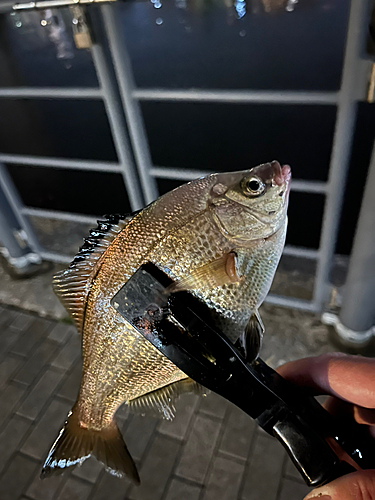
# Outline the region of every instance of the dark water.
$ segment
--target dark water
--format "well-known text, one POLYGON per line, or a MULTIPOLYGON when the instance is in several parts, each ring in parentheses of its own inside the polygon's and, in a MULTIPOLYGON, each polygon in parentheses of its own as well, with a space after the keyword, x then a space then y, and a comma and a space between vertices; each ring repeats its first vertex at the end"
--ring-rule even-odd
MULTIPOLYGON (((291 12, 286 11, 286 1, 269 13, 269 0, 228 3, 217 1, 156 1, 122 3, 118 8, 137 83, 139 87, 301 90, 330 91, 339 89, 349 0, 300 0, 291 12)), ((142 102, 142 109, 154 164, 160 166, 223 171, 245 168, 274 158, 292 164, 294 178, 323 180, 327 178, 336 109, 330 106, 248 105, 228 104, 142 102)), ((104 107, 100 101, 64 100, 16 100, 0 100, 0 152, 115 161, 116 156, 104 107)), ((54 32, 41 26, 42 13, 0 17, 0 86, 98 86, 89 51, 78 51, 72 43, 68 13, 62 8, 54 32)), ((93 214, 128 211, 128 201, 120 175, 9 166, 9 170, 26 205, 93 214)), ((375 134, 374 106, 360 104, 353 153, 338 247, 340 254, 349 252, 362 193, 371 147, 375 134)), ((318 247, 324 196, 294 193, 291 198, 288 243, 318 247)), ((158 180, 160 193, 178 185, 175 181, 158 180)))

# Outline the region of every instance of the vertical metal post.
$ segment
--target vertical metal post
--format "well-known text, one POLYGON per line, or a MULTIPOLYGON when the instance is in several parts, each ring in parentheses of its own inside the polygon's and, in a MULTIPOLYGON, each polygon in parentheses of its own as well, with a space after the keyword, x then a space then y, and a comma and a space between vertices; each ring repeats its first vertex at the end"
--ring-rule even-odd
POLYGON ((118 17, 115 11, 118 7, 116 4, 101 6, 101 10, 105 28, 112 56, 117 78, 132 145, 138 168, 146 203, 150 203, 158 196, 158 192, 155 180, 150 174, 152 163, 140 108, 138 101, 133 97, 132 93, 135 87, 130 58, 127 52, 123 36, 118 24, 118 17))
POLYGON ((374 194, 375 190, 375 143, 370 164, 370 165, 356 232, 353 249, 351 255, 348 274, 343 294, 343 299, 339 318, 342 324, 347 328, 358 333, 359 340, 366 340, 366 336, 371 334, 369 331, 375 323, 375 198, 374 194))
POLYGON ((19 197, 18 193, 4 165, 0 162, 0 184, 2 188, 6 198, 17 220, 22 228, 25 232, 27 237, 27 241, 30 246, 35 253, 40 253, 42 249, 37 238, 34 233, 33 229, 28 219, 22 213, 23 204, 19 197))
MULTIPOLYGON (((19 235, 22 230, 0 184, 0 242, 6 250, 7 255, 5 256, 11 259, 18 259, 24 256, 27 252, 26 248, 28 244, 19 237, 17 239, 17 234, 19 235)), ((4 255, 4 250, 2 252, 4 255)))
POLYGON ((144 205, 144 201, 138 181, 135 167, 127 134, 123 116, 121 103, 117 96, 117 90, 111 78, 111 69, 107 63, 103 48, 100 44, 94 44, 91 48, 91 52, 97 73, 100 86, 103 91, 103 97, 114 141, 115 146, 122 172, 125 185, 129 198, 132 211, 140 210, 144 205))
POLYGON ((368 28, 370 5, 368 0, 352 0, 349 19, 341 88, 339 95, 338 109, 330 163, 329 176, 320 245, 320 252, 321 256, 318 262, 314 294, 314 301, 318 310, 322 310, 324 304, 327 299, 329 274, 335 248, 340 219, 340 215, 347 174, 351 153, 351 149, 356 117, 356 99, 358 83, 358 68, 361 54, 367 34, 368 28))

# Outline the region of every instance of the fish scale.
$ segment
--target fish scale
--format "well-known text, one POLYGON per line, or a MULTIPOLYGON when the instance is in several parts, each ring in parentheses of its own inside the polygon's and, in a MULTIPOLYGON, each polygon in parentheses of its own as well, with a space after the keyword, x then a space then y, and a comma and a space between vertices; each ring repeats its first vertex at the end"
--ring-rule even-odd
MULTIPOLYGON (((290 168, 271 162, 245 171, 211 175, 186 184, 163 196, 140 212, 126 219, 113 216, 100 223, 69 268, 55 278, 55 291, 74 319, 82 335, 83 371, 79 396, 59 437, 50 450, 42 471, 43 476, 79 464, 93 453, 115 475, 129 475, 136 483, 139 478, 134 464, 118 430, 114 418, 115 411, 122 403, 139 400, 142 408, 153 402, 168 416, 173 414, 172 409, 166 410, 166 392, 158 392, 167 386, 169 394, 178 395, 196 384, 184 383, 184 389, 171 390, 172 384, 180 383, 187 377, 150 343, 112 307, 111 300, 143 263, 151 261, 176 282, 176 291, 186 289, 206 303, 212 310, 212 321, 234 342, 245 335, 261 335, 259 327, 249 331, 247 326, 268 292, 284 245, 287 221, 286 215, 290 181, 290 168)), ((247 345, 260 346, 261 338, 247 345)))

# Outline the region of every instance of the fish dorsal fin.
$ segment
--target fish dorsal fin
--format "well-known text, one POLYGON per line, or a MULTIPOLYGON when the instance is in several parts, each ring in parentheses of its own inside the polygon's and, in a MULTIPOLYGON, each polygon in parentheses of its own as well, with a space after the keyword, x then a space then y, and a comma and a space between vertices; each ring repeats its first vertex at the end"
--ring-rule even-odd
POLYGON ((82 331, 85 307, 91 284, 93 279, 97 273, 99 259, 115 238, 133 216, 112 215, 105 216, 105 220, 99 220, 97 228, 90 231, 90 236, 88 237, 70 265, 68 269, 61 271, 54 276, 53 281, 53 290, 65 308, 71 316, 78 331, 82 331))
POLYGON ((162 388, 148 393, 132 400, 127 403, 131 411, 138 414, 162 417, 167 420, 174 420, 176 409, 174 404, 181 395, 185 393, 206 394, 206 389, 188 377, 179 381, 170 384, 162 388))

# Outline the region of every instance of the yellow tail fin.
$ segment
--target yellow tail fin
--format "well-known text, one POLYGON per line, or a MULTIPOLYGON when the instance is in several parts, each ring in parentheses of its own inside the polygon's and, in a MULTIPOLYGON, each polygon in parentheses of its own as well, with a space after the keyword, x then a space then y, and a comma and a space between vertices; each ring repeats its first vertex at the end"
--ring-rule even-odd
POLYGON ((63 472, 66 468, 80 465, 93 454, 106 468, 106 470, 112 474, 120 477, 127 476, 137 484, 141 482, 134 462, 126 446, 116 422, 112 421, 110 425, 99 431, 85 428, 80 425, 73 408, 68 417, 56 440, 52 446, 44 463, 40 478, 44 478, 52 474, 58 474, 63 472))

